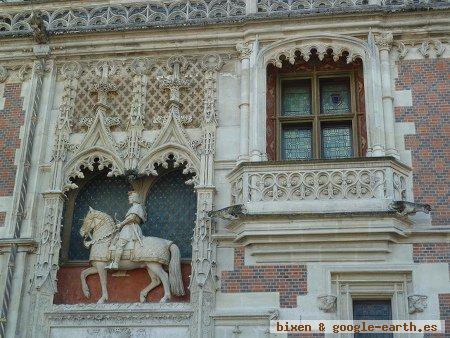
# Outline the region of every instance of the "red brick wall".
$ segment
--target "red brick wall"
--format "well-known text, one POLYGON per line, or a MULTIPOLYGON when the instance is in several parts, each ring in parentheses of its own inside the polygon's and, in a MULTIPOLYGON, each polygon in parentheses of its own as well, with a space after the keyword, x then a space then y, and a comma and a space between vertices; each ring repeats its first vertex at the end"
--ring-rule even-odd
POLYGON ((450 338, 450 294, 440 294, 439 296, 440 320, 445 320, 445 335, 450 338))
POLYGON ((416 263, 450 263, 450 243, 414 243, 413 246, 413 261, 416 263))
MULTIPOLYGON (((98 274, 88 276, 86 280, 90 290, 90 297, 86 298, 82 291, 80 276, 82 270, 86 269, 89 266, 87 262, 84 266, 63 266, 58 270, 57 279, 57 292, 54 298, 54 304, 61 304, 95 303, 101 296, 101 287, 98 274)), ((140 293, 151 281, 146 269, 138 269, 127 271, 127 276, 113 276, 114 272, 108 271, 108 292, 109 298, 108 302, 124 303, 135 302, 139 302, 139 297, 140 293)), ((173 296, 170 301, 173 302, 188 302, 190 298, 188 287, 189 283, 189 277, 191 273, 191 263, 182 263, 182 275, 186 296, 178 297, 173 296)), ((164 295, 162 284, 148 293, 147 298, 147 302, 158 302, 164 295)))
POLYGON ((439 225, 450 224, 450 187, 449 183, 450 169, 450 85, 449 77, 450 71, 450 59, 427 59, 423 60, 414 60, 402 61, 398 63, 398 78, 396 82, 396 90, 410 89, 412 93, 413 107, 396 107, 396 117, 399 122, 415 122, 416 134, 406 136, 406 148, 412 151, 414 182, 414 197, 417 202, 428 203, 432 206, 432 223, 439 225))
POLYGON ((256 265, 248 266, 244 265, 244 247, 235 248, 234 259, 234 271, 223 271, 221 275, 221 292, 226 293, 265 292, 279 292, 280 296, 280 307, 285 308, 293 308, 297 307, 297 295, 306 294, 307 290, 307 270, 305 265, 256 265))
POLYGON ((17 83, 13 83, 9 84, 5 84, 4 92, 3 96, 5 100, 3 109, 0 112, 0 196, 10 196, 13 194, 16 169, 14 163, 14 158, 15 152, 20 146, 19 131, 24 122, 24 113, 22 109, 23 101, 20 95, 21 93, 21 84, 17 83))

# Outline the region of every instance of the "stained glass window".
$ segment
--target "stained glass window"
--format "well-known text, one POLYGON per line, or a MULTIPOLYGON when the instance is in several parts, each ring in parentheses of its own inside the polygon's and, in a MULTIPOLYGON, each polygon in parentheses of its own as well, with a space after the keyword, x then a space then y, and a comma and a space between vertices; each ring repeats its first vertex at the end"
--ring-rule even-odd
POLYGON ((193 229, 195 225, 196 211, 196 195, 192 186, 184 184, 187 178, 180 170, 175 170, 158 177, 157 181, 150 187, 146 201, 147 221, 142 227, 143 235, 150 236, 159 237, 171 240, 177 244, 180 250, 182 258, 191 258, 191 239, 193 235, 193 229))
POLYGON ((325 158, 348 158, 353 156, 352 137, 352 131, 350 126, 342 125, 331 125, 322 127, 322 156, 325 158))
POLYGON ((282 114, 284 116, 292 116, 311 115, 311 89, 310 80, 298 80, 296 81, 284 81, 283 85, 282 114))
MULTIPOLYGON (((387 321, 392 319, 391 300, 353 300, 353 320, 382 320, 387 321)), ((356 338, 388 338, 393 337, 393 333, 355 333, 354 336, 356 338)))
POLYGON ((327 115, 332 114, 336 115, 341 114, 347 114, 351 113, 350 106, 350 92, 349 79, 340 78, 336 79, 320 79, 320 94, 321 114, 325 114, 327 115))
POLYGON ((120 220, 123 220, 129 207, 128 200, 128 191, 133 190, 125 178, 110 178, 103 175, 100 175, 95 177, 80 189, 75 201, 74 210, 72 218, 72 223, 68 256, 69 260, 87 260, 89 257, 89 250, 84 247, 82 238, 79 233, 84 218, 88 212, 90 206, 95 209, 102 211, 120 220))
POLYGON ((311 128, 305 127, 287 127, 283 129, 282 135, 282 139, 283 159, 287 160, 294 159, 312 159, 312 132, 311 128))

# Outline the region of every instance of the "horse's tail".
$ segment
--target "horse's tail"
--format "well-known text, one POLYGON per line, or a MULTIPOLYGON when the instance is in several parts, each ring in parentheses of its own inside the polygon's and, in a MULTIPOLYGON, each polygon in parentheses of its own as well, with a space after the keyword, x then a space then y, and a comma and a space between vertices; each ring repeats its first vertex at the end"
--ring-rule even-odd
POLYGON ((181 270, 180 257, 180 253, 179 249, 176 244, 172 243, 169 248, 171 255, 169 265, 169 277, 170 287, 172 294, 177 296, 181 296, 185 294, 182 278, 181 270))

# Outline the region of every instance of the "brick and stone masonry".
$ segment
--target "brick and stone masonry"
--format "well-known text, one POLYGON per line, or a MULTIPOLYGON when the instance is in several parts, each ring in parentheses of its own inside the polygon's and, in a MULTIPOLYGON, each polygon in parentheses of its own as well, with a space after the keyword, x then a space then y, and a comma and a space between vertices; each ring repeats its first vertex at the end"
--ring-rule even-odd
POLYGON ((422 60, 410 60, 398 62, 398 77, 396 84, 396 90, 412 90, 412 107, 396 107, 396 119, 400 122, 415 122, 416 134, 406 136, 405 143, 406 148, 411 150, 412 154, 414 182, 414 196, 416 202, 427 203, 432 206, 432 224, 437 225, 450 225, 450 187, 448 180, 450 172, 450 84, 448 77, 450 70, 450 59, 426 59, 422 60))
POLYGON ((293 308, 297 307, 297 295, 307 294, 307 269, 305 265, 245 265, 244 258, 245 252, 243 247, 235 248, 234 257, 234 271, 223 271, 221 275, 221 292, 226 293, 263 292, 279 292, 280 296, 280 308, 293 308))
MULTIPOLYGON (((14 190, 16 167, 14 163, 15 152, 20 146, 20 140, 19 136, 20 128, 24 123, 23 100, 21 96, 21 84, 17 83, 5 84, 3 95, 4 101, 3 109, 0 110, 0 197, 12 195, 14 190)), ((5 226, 6 213, 0 211, 0 226, 5 226)))

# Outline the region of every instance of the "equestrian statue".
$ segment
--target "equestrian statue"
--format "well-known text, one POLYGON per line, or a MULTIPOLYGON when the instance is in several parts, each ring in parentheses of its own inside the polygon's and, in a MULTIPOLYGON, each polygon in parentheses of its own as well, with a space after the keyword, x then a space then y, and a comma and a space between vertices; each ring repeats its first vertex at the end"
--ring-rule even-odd
POLYGON ((153 289, 162 283, 164 290, 164 295, 159 302, 167 302, 172 295, 180 296, 185 294, 182 280, 179 248, 172 241, 154 237, 147 237, 142 235, 140 224, 146 221, 146 214, 139 195, 136 191, 130 191, 128 195, 130 207, 124 220, 116 224, 111 216, 101 211, 95 210, 90 206, 80 231, 85 247, 90 249, 89 261, 91 266, 81 272, 81 280, 83 293, 89 299, 90 293, 86 280, 87 276, 98 273, 100 278, 102 295, 97 303, 103 303, 108 300, 107 281, 107 270, 131 270, 139 268, 146 268, 151 279, 151 283, 140 292, 140 302, 145 302, 147 294, 153 289), (168 272, 162 267, 168 266, 168 272))

